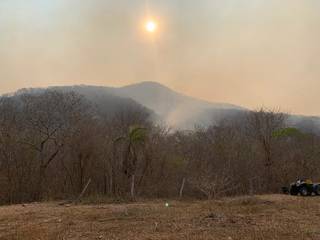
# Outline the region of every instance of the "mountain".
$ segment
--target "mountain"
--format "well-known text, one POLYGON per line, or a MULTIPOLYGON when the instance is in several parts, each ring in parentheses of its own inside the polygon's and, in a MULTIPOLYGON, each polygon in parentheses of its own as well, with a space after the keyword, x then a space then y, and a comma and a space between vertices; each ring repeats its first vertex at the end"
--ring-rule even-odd
MULTIPOLYGON (((151 112, 154 119, 167 124, 171 127, 177 129, 191 129, 197 126, 204 126, 221 121, 226 118, 237 117, 238 114, 248 110, 239 106, 225 103, 214 103, 190 97, 172 90, 165 86, 155 82, 141 82, 143 83, 134 84, 118 88, 113 87, 80 85, 72 86, 65 86, 51 87, 48 89, 64 91, 73 91, 85 96, 89 100, 97 104, 104 114, 109 114, 120 108, 131 109, 135 109, 143 107, 151 112)), ((288 121, 289 125, 296 127, 305 131, 310 131, 313 129, 319 129, 320 135, 320 117, 308 117, 304 116, 290 115, 288 121)), ((24 92, 33 93, 46 90, 47 89, 21 89, 16 94, 26 93, 24 92)))
POLYGON ((29 94, 34 95, 41 94, 48 90, 58 91, 65 92, 75 92, 81 95, 93 105, 95 110, 100 117, 111 119, 116 115, 120 113, 123 114, 122 117, 126 116, 130 116, 130 113, 136 116, 142 116, 143 115, 150 120, 154 121, 156 116, 154 112, 130 98, 126 98, 118 96, 113 93, 113 88, 90 86, 56 86, 58 87, 40 88, 35 88, 21 89, 14 93, 6 94, 1 97, 10 97, 19 99, 20 95, 29 94))
POLYGON ((192 129, 195 125, 206 126, 215 121, 219 121, 225 117, 232 115, 244 110, 244 108, 234 105, 223 103, 213 103, 193 98, 174 91, 165 86, 155 82, 144 82, 119 88, 96 86, 92 86, 82 85, 62 87, 52 87, 52 89, 67 91, 75 91, 85 96, 91 101, 95 102, 102 96, 107 95, 116 96, 125 99, 131 99, 154 112, 159 119, 170 126, 177 129, 192 129))
POLYGON ((228 112, 234 112, 245 109, 238 106, 222 103, 212 103, 187 96, 174 91, 165 86, 155 82, 144 82, 127 86, 114 90, 114 93, 119 96, 131 98, 132 99, 152 110, 162 118, 166 123, 175 128, 185 128, 189 129, 194 127, 196 125, 208 125, 212 120, 216 120, 220 117, 228 112))
POLYGON ((320 117, 312 116, 291 115, 290 116, 289 114, 288 121, 288 125, 291 126, 295 127, 299 129, 304 132, 309 133, 315 133, 319 135, 320 135, 320 117))

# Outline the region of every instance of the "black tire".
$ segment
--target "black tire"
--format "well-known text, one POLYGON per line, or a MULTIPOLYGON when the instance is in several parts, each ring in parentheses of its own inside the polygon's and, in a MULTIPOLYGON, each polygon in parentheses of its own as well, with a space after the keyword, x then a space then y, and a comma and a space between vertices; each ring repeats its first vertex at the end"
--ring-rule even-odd
POLYGON ((308 191, 307 187, 301 187, 299 191, 301 196, 305 196, 303 197, 308 196, 312 194, 308 191))
POLYGON ((289 188, 287 187, 282 187, 281 189, 283 194, 289 194, 289 188))
POLYGON ((299 192, 298 192, 297 188, 293 187, 291 187, 290 190, 290 195, 295 196, 297 196, 299 192))
POLYGON ((317 196, 320 195, 320 185, 316 185, 314 188, 314 192, 316 196, 317 194, 317 196))

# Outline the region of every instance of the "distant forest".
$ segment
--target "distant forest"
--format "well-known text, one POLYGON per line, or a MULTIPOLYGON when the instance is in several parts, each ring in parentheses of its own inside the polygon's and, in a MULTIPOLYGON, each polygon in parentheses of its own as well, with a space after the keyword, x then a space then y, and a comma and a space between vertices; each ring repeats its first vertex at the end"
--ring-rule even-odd
POLYGON ((207 199, 235 195, 269 193, 278 193, 281 187, 300 177, 320 178, 320 138, 316 130, 290 126, 287 121, 288 115, 280 112, 263 109, 256 111, 243 111, 205 127, 196 127, 192 130, 175 130, 154 120, 155 113, 132 100, 109 95, 103 95, 90 99, 78 93, 53 90, 31 93, 21 93, 0 98, 0 202, 4 204, 63 199, 75 199, 90 182, 85 196, 102 196, 118 199, 157 198, 192 198, 207 199))

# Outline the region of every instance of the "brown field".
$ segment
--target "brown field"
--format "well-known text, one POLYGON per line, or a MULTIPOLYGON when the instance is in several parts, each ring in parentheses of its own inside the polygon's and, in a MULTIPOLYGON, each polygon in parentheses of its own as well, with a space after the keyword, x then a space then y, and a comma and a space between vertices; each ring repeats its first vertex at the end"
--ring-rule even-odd
POLYGON ((19 205, 0 208, 0 240, 25 240, 88 239, 129 240, 158 239, 197 239, 201 240, 206 239, 232 240, 241 239, 320 239, 320 198, 314 197, 305 198, 276 195, 265 195, 267 196, 243 197, 212 201, 205 201, 185 202, 171 201, 169 207, 165 208, 165 201, 148 202, 129 204, 71 205, 61 205, 54 203, 19 205))

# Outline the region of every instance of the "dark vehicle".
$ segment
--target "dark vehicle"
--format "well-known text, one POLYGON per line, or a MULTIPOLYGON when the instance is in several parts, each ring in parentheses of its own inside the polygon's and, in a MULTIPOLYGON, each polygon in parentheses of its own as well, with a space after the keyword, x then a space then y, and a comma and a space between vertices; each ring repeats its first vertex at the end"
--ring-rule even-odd
POLYGON ((287 194, 289 194, 295 196, 300 194, 302 196, 311 196, 312 194, 316 195, 320 195, 320 184, 318 183, 313 183, 311 180, 307 179, 298 179, 297 181, 291 184, 289 188, 286 187, 282 188, 282 191, 287 194))

